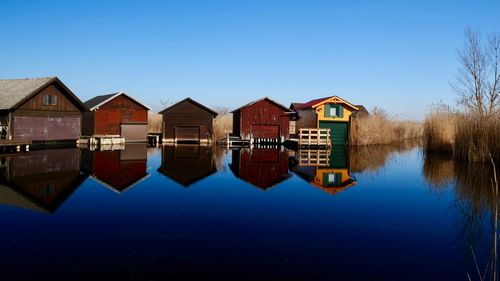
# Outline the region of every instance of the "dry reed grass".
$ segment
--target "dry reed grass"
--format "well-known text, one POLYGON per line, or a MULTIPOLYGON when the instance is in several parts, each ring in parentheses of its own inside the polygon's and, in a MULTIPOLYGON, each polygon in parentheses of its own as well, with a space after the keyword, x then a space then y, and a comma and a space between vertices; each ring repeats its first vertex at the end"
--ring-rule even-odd
POLYGON ((215 118, 214 123, 214 136, 216 141, 220 140, 223 137, 228 133, 232 133, 233 125, 233 118, 231 113, 226 113, 224 114, 220 114, 215 118))
POLYGON ((162 131, 162 115, 154 113, 148 113, 148 133, 161 133, 162 131))
POLYGON ((459 113, 449 110, 441 108, 440 110, 433 110, 426 118, 424 125, 424 147, 427 152, 449 153, 454 155, 455 159, 468 162, 485 162, 489 160, 490 153, 495 161, 500 160, 500 114, 491 114, 487 116, 483 116, 471 113, 459 113))
POLYGON ((350 140, 350 144, 354 146, 367 145, 374 145, 400 143, 403 141, 422 138, 423 134, 423 128, 421 123, 415 121, 399 120, 395 118, 388 117, 387 113, 380 109, 375 108, 369 116, 358 118, 360 117, 354 117, 351 123, 350 140))

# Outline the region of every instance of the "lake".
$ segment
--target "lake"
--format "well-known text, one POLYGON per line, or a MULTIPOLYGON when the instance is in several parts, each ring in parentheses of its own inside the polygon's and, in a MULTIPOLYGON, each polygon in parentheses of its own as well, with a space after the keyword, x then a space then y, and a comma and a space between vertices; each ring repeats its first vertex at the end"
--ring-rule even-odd
POLYGON ((3 280, 50 278, 54 280, 92 280, 96 277, 125 280, 466 280, 479 280, 476 263, 482 273, 491 260, 494 199, 491 187, 491 167, 487 165, 463 166, 446 157, 425 155, 418 144, 354 148, 349 150, 334 147, 331 151, 293 151, 285 149, 262 148, 227 151, 219 149, 193 146, 152 148, 131 143, 124 150, 90 151, 73 148, 41 150, 4 156, 0 160, 0 207, 1 241, 0 270, 3 280))

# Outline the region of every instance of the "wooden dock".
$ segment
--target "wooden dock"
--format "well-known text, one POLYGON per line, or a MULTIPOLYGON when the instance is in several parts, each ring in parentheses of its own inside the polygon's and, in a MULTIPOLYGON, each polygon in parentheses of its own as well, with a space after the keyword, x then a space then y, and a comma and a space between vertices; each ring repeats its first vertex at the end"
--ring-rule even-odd
POLYGON ((330 129, 326 128, 300 128, 299 131, 298 140, 298 144, 299 148, 306 148, 311 147, 315 148, 322 147, 331 147, 330 133, 330 129))
POLYGON ((25 152, 29 151, 31 144, 32 146, 32 141, 24 140, 0 140, 0 153, 8 153, 25 151, 25 152))

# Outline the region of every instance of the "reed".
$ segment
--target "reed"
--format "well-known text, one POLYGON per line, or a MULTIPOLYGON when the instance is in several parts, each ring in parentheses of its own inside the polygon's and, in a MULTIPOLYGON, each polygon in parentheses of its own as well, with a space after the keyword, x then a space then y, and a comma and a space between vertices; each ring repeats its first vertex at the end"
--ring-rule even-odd
POLYGON ((453 155, 455 159, 467 162, 485 162, 489 160, 489 154, 496 161, 500 160, 500 114, 496 113, 487 115, 483 115, 467 112, 454 112, 448 109, 441 108, 440 110, 433 110, 426 118, 424 124, 424 147, 426 152, 437 153, 447 153, 453 155))
POLYGON ((405 120, 399 120, 398 118, 390 117, 388 115, 385 111, 375 108, 370 115, 363 117, 354 117, 351 122, 350 139, 350 144, 354 146, 369 145, 392 144, 399 143, 410 140, 421 139, 423 135, 423 128, 420 122, 405 120))
POLYGON ((232 133, 233 125, 233 118, 231 113, 226 113, 224 114, 220 114, 215 118, 214 123, 214 136, 216 141, 218 141, 228 133, 232 133))
POLYGON ((162 115, 154 113, 148 113, 148 125, 147 130, 148 128, 148 133, 161 133, 162 131, 162 115))

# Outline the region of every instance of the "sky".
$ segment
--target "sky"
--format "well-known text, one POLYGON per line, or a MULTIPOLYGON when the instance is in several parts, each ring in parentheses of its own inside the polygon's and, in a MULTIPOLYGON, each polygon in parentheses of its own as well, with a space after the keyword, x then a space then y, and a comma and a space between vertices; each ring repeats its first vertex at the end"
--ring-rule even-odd
POLYGON ((456 50, 464 43, 463 29, 470 26, 484 35, 500 30, 500 1, 343 1, 243 0, 85 1, 38 1, 0 0, 0 79, 58 76, 83 102, 97 95, 124 91, 158 111, 165 105, 190 97, 210 107, 225 107, 233 109, 265 96, 285 105, 333 95, 337 95, 354 104, 361 104, 368 108, 380 107, 396 118, 422 120, 430 105, 442 102, 455 105, 457 97, 449 87, 457 72, 456 50))

